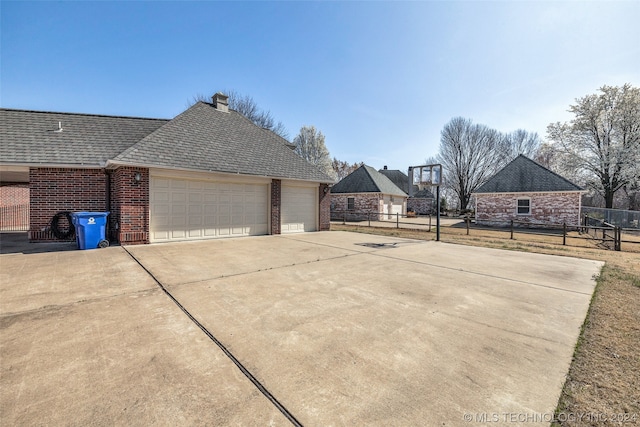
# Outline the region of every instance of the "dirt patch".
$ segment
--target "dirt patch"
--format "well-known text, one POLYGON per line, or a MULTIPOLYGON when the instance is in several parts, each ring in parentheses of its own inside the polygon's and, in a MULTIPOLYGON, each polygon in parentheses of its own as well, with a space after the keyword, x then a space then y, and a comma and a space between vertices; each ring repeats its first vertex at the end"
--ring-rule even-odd
MULTIPOLYGON (((589 240, 579 240, 582 246, 563 246, 560 238, 554 236, 518 235, 517 240, 504 239, 504 231, 472 230, 472 234, 466 236, 466 230, 449 227, 440 235, 443 242, 575 257, 605 261, 576 349, 563 391, 558 404, 555 426, 591 426, 640 425, 640 353, 637 346, 640 341, 640 259, 637 252, 624 251, 618 252, 601 249, 589 240)), ((435 233, 413 230, 332 224, 331 229, 385 235, 424 240, 435 240, 435 233)), ((626 245, 632 251, 640 250, 640 245, 626 245)))

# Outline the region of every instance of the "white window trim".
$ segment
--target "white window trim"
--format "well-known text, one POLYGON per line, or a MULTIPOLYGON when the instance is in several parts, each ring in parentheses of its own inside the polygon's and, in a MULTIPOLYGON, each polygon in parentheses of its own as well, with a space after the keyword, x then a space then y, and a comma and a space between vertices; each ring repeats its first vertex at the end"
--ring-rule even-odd
POLYGON ((516 215, 521 216, 530 216, 531 214, 532 209, 531 202, 531 198, 529 197, 520 197, 516 198, 516 215), (527 213, 520 213, 519 210, 519 201, 522 200, 528 200, 529 204, 527 213))

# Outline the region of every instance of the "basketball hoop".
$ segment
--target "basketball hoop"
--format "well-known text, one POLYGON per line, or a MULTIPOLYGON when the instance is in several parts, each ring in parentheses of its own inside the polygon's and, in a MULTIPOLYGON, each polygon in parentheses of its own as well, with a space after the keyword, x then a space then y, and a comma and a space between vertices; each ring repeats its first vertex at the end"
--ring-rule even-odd
POLYGON ((440 241, 440 187, 442 183, 442 164, 432 164, 430 165, 425 165, 409 167, 408 174, 411 180, 409 184, 409 197, 413 197, 413 187, 418 185, 418 189, 421 190, 425 187, 436 187, 436 241, 440 241))

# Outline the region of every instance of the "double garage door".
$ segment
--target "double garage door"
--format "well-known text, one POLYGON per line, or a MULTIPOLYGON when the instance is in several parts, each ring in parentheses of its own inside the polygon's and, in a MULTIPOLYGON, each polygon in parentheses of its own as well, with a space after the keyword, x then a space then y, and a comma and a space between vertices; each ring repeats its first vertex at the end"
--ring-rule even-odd
MULTIPOLYGON (((154 242, 207 239, 225 237, 264 235, 269 233, 269 183, 231 182, 156 176, 152 175, 150 185, 150 240, 154 242)), ((317 188, 305 187, 283 186, 281 211, 282 217, 281 232, 311 231, 316 229, 316 210, 315 196, 317 188)))

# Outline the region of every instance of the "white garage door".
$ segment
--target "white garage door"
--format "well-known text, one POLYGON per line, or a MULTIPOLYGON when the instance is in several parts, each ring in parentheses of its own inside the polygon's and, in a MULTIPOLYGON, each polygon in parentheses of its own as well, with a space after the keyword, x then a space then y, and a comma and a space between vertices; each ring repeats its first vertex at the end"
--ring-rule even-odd
POLYGON ((404 209, 403 208, 404 204, 404 200, 396 196, 385 195, 383 198, 383 209, 384 219, 395 219, 397 214, 403 214, 404 209))
POLYGON ((159 177, 152 177, 150 188, 150 238, 151 242, 206 239, 224 237, 259 235, 268 234, 268 186, 264 184, 254 184, 204 181, 159 177))
POLYGON ((281 213, 281 233, 288 233, 310 231, 316 231, 317 225, 318 209, 317 211, 318 187, 303 187, 282 185, 281 213))

